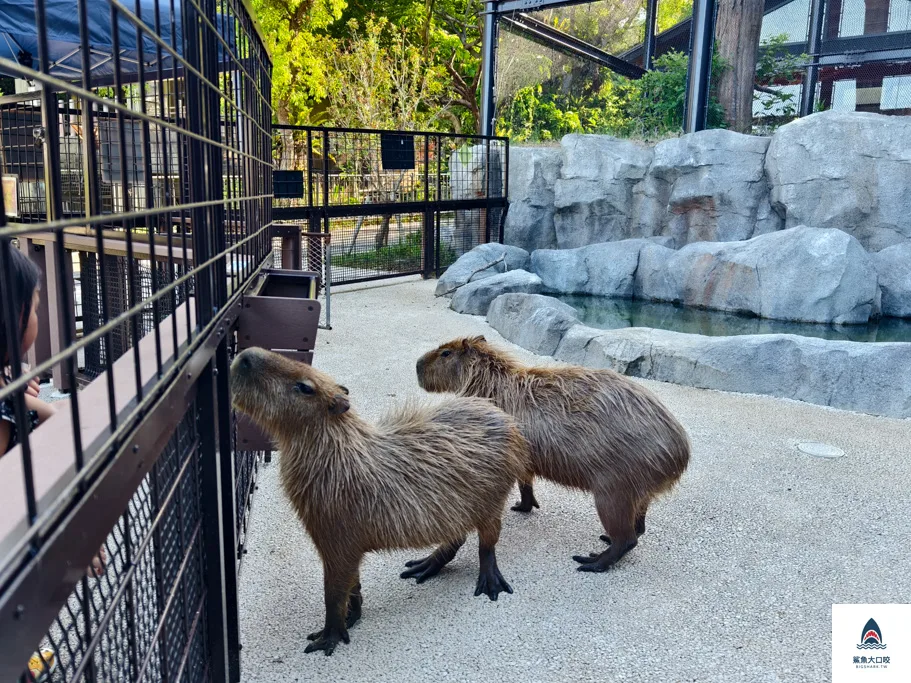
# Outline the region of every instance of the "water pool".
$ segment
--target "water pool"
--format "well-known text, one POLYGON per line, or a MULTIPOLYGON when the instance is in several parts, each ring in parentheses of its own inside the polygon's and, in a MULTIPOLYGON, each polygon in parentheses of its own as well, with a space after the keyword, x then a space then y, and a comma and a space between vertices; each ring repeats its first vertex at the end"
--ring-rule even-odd
POLYGON ((603 329, 617 329, 629 327, 645 327, 712 336, 763 334, 792 334, 834 340, 865 342, 911 342, 911 319, 886 318, 864 325, 840 325, 805 323, 773 320, 657 302, 581 295, 556 295, 558 299, 574 307, 578 312, 581 322, 592 327, 603 329))

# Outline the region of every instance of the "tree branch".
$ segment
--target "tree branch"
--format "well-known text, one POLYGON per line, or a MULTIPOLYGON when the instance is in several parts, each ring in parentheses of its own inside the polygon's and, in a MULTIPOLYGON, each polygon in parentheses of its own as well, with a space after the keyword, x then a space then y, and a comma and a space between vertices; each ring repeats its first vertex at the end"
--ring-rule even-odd
POLYGON ((780 95, 780 92, 768 87, 760 85, 761 84, 754 83, 753 89, 757 91, 763 93, 775 95, 780 95))

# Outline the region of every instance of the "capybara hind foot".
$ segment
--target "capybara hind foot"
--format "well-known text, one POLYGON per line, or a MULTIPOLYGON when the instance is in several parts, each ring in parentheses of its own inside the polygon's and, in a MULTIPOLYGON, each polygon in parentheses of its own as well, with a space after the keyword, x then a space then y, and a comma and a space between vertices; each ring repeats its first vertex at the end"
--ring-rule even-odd
POLYGON ((637 540, 632 540, 623 545, 626 545, 621 551, 619 545, 613 543, 609 549, 601 553, 592 553, 587 556, 575 555, 572 559, 579 563, 578 571, 591 572, 604 572, 619 561, 626 553, 637 545, 637 540))
POLYGON ((513 590, 503 577, 498 568, 494 567, 493 569, 486 572, 481 572, 479 575, 475 593, 476 597, 482 594, 487 595, 491 601, 497 601, 500 592, 504 592, 512 594, 513 590))
POLYGON ((526 513, 531 512, 533 508, 541 508, 533 493, 533 488, 531 484, 519 484, 520 496, 520 501, 510 509, 514 511, 526 513))
POLYGON ((476 587, 475 596, 483 594, 487 595, 491 601, 497 601, 500 592, 513 593, 513 589, 506 581, 500 572, 497 566, 494 547, 479 547, 480 570, 476 587))
MULTIPOLYGON (((635 530, 637 537, 639 537, 644 534, 646 529, 645 524, 645 516, 644 514, 637 517, 635 521, 635 530)), ((598 538, 608 544, 611 544, 611 540, 609 536, 605 534, 603 534, 598 538)))
POLYGON ((350 629, 352 627, 358 622, 361 616, 363 600, 363 598, 360 592, 360 583, 357 586, 349 597, 346 618, 346 628, 350 629))
POLYGON ((465 538, 439 546, 432 554, 425 558, 405 562, 408 569, 400 574, 400 578, 406 579, 414 577, 419 584, 436 575, 447 564, 454 558, 458 550, 465 542, 465 538))
POLYGON ((305 653, 309 653, 322 650, 326 656, 330 656, 334 652, 340 641, 349 644, 350 640, 347 629, 343 628, 328 628, 308 635, 308 640, 313 640, 305 649, 305 653))

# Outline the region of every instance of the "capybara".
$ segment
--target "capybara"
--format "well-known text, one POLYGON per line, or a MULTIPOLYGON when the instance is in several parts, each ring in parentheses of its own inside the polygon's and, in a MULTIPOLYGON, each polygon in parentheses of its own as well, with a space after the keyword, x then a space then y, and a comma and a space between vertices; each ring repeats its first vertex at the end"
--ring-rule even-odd
POLYGON ((323 561, 326 616, 324 629, 310 635, 306 653, 321 649, 329 656, 340 642, 349 643, 348 629, 360 618, 362 601, 358 569, 365 552, 441 545, 429 557, 409 563, 404 576, 414 576, 421 582, 437 573, 456 553, 470 531, 478 529, 480 570, 475 593, 496 600, 500 591, 513 592, 498 570, 495 554, 504 507, 513 483, 528 469, 528 446, 512 417, 482 398, 453 398, 434 406, 407 405, 389 413, 376 426, 359 417, 349 404, 348 391, 323 372, 264 349, 250 348, 237 355, 230 370, 234 405, 271 435, 280 451, 280 477, 284 489, 323 561))
POLYGON ((646 510, 655 496, 670 489, 686 470, 690 454, 689 440, 683 427, 652 392, 614 371, 571 367, 540 368, 524 366, 479 337, 453 340, 422 356, 417 363, 418 383, 429 392, 452 392, 487 398, 515 417, 530 446, 532 469, 519 484, 521 501, 511 509, 528 513, 538 505, 531 484, 534 475, 574 488, 593 492, 597 511, 607 535, 600 537, 611 545, 607 551, 574 557, 581 571, 604 572, 637 544, 637 539, 645 530, 646 510))

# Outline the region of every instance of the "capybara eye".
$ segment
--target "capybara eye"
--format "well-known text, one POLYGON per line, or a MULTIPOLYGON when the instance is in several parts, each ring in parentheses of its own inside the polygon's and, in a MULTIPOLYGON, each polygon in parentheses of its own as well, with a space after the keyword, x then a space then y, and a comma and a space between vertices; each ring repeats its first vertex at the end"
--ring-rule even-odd
POLYGON ((451 351, 449 350, 445 350, 441 353, 441 357, 447 357, 451 355, 451 351))
POLYGON ((307 395, 311 395, 315 393, 315 390, 313 386, 305 382, 298 382, 295 386, 295 390, 303 394, 307 395))

